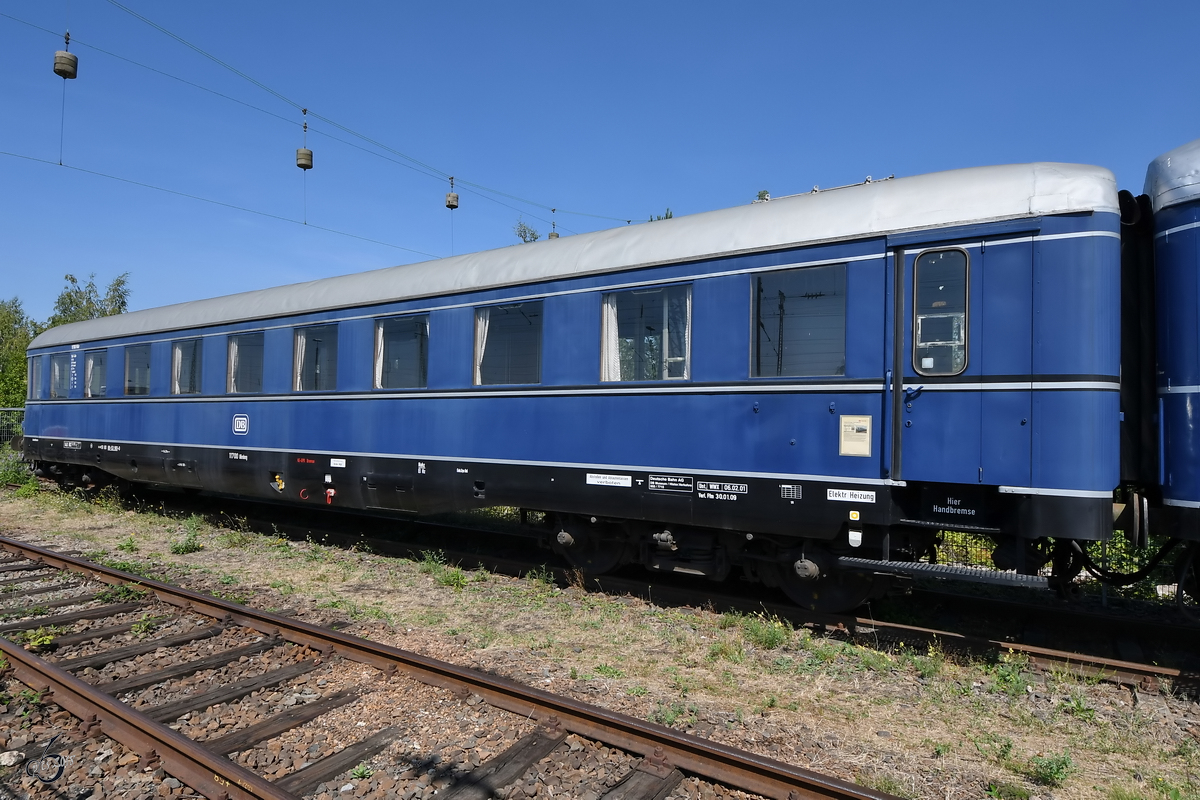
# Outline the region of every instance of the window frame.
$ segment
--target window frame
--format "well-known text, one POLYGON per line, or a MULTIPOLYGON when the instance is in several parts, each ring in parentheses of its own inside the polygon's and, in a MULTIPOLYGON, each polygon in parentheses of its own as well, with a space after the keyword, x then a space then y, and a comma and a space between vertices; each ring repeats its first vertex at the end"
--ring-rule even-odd
POLYGON ((170 394, 177 396, 203 394, 203 337, 190 337, 185 339, 171 341, 171 375, 170 394), (195 380, 193 388, 188 391, 183 391, 181 381, 183 366, 181 353, 183 352, 182 346, 189 344, 194 345, 193 354, 193 362, 195 366, 195 380))
POLYGON ((373 346, 374 351, 372 363, 372 388, 376 391, 403 391, 428 388, 428 372, 430 317, 429 313, 412 314, 375 318, 373 346), (397 322, 414 322, 424 320, 424 344, 419 351, 421 362, 417 367, 422 382, 411 386, 384 386, 383 381, 385 372, 384 353, 386 346, 384 335, 385 324, 397 322))
POLYGON ((27 399, 32 400, 38 400, 42 399, 42 381, 44 374, 43 356, 39 354, 28 358, 27 379, 27 399))
POLYGON ((970 327, 971 261, 969 252, 964 247, 939 247, 921 251, 914 255, 912 275, 912 290, 910 335, 911 339, 910 360, 916 375, 926 377, 950 378, 962 375, 970 366, 970 327), (964 259, 963 317, 962 332, 963 364, 956 372, 937 372, 923 370, 919 365, 918 349, 919 345, 918 318, 919 265, 922 258, 944 252, 960 252, 964 259))
POLYGON ((837 261, 830 263, 784 265, 750 273, 749 353, 748 370, 749 381, 785 381, 792 382, 807 379, 845 378, 848 371, 848 356, 850 265, 850 261, 837 261), (841 267, 842 271, 842 365, 842 373, 831 372, 790 375, 755 374, 757 352, 756 348, 759 317, 758 303, 757 282, 763 275, 769 275, 827 268, 841 267))
POLYGON ((72 352, 60 352, 49 354, 50 376, 48 399, 55 400, 69 399, 71 391, 70 371, 72 352), (56 394, 55 375, 55 364, 64 364, 62 379, 65 385, 61 394, 56 394))
POLYGON ((532 298, 513 302, 499 302, 475 306, 473 312, 472 386, 478 387, 489 386, 528 386, 541 385, 543 381, 543 361, 545 337, 545 298, 532 298), (487 353, 487 338, 490 331, 490 314, 492 309, 502 309, 506 311, 526 305, 539 305, 539 333, 537 339, 537 380, 532 382, 510 383, 492 383, 483 381, 483 361, 487 353), (484 310, 488 312, 489 324, 481 337, 481 314, 484 310))
POLYGON ((265 330, 251 330, 228 334, 226 338, 226 394, 237 395, 248 394, 246 395, 262 394, 264 390, 264 378, 266 359, 266 347, 265 330), (262 347, 262 357, 259 364, 258 384, 259 388, 254 391, 236 389, 235 377, 237 368, 235 364, 235 350, 242 347, 236 340, 253 336, 259 337, 262 347))
MULTIPOLYGON (((338 343, 340 336, 338 320, 331 322, 297 326, 293 328, 293 370, 292 391, 305 393, 326 392, 336 392, 338 384, 338 343), (312 388, 301 388, 305 355, 308 345, 308 331, 333 328, 333 385, 332 389, 316 387, 312 388), (299 346, 302 334, 306 337, 304 349, 299 346)), ((319 368, 314 374, 320 374, 319 368)))
MULTIPOLYGON (((687 281, 634 287, 601 292, 600 361, 600 383, 605 384, 628 383, 681 382, 691 381, 692 325, 694 294, 694 281, 687 281), (659 377, 622 379, 620 375, 620 340, 618 311, 614 308, 611 321, 606 306, 610 297, 666 292, 681 287, 686 291, 686 315, 684 329, 685 346, 683 356, 669 356, 669 340, 671 335, 669 325, 663 327, 663 351, 658 364, 659 377), (669 375, 669 363, 677 359, 683 361, 683 375, 673 377, 669 375), (615 364, 617 376, 611 378, 611 371, 615 364), (618 348, 615 354, 610 350, 614 345, 618 348), (616 330, 612 330, 613 325, 617 325, 616 330)), ((668 301, 662 306, 669 324, 670 313, 668 301)))
POLYGON ((130 397, 143 397, 150 396, 152 388, 151 382, 153 369, 152 361, 153 355, 151 344, 147 343, 124 345, 123 350, 124 372, 123 395, 130 397), (144 392, 130 392, 130 357, 132 353, 143 349, 146 353, 146 383, 144 392))
POLYGON ((84 398, 101 398, 107 396, 107 364, 108 348, 98 348, 84 351, 84 367, 83 394, 84 398), (103 375, 101 385, 102 391, 93 395, 91 384, 88 379, 89 373, 94 372, 94 360, 98 355, 102 357, 102 370, 103 375))

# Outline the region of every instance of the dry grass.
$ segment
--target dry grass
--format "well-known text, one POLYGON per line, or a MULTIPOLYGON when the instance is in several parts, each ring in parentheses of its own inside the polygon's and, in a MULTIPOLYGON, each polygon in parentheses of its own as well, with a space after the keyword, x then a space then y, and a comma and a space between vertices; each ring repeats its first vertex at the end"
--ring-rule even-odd
POLYGON ((123 509, 113 501, 91 504, 48 491, 29 499, 0 491, 0 534, 90 551, 96 558, 270 609, 296 609, 304 619, 323 622, 338 618, 356 623, 355 632, 418 652, 490 671, 906 797, 948 799, 990 796, 1170 800, 1200 797, 1200 743, 1177 721, 1200 718, 1198 707, 1173 696, 1135 696, 1115 686, 1086 684, 1066 675, 1034 675, 1018 658, 989 663, 956 663, 935 649, 919 653, 870 649, 796 630, 770 617, 719 615, 704 610, 659 608, 637 599, 584 592, 579 582, 563 590, 537 572, 520 579, 460 568, 434 552, 415 562, 250 533, 228 526, 123 509), (171 550, 189 535, 202 548, 187 554, 171 550))

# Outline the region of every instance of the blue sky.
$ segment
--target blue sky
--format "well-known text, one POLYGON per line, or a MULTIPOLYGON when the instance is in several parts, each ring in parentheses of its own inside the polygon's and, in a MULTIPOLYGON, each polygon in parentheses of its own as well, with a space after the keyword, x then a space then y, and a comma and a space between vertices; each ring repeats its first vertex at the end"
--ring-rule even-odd
POLYGON ((677 216, 750 202, 761 188, 777 196, 880 177, 997 163, 1065 161, 1106 165, 1122 186, 1140 192, 1149 160, 1200 135, 1195 58, 1186 35, 1200 20, 1195 2, 814 3, 383 3, 251 2, 157 3, 121 0, 122 4, 307 108, 434 169, 430 170, 310 117, 315 168, 305 176, 293 163, 302 139, 300 110, 197 53, 106 0, 3 0, 0 15, 0 152, 0 172, 0 297, 18 296, 33 317, 46 318, 67 272, 104 281, 130 271, 134 310, 518 243, 511 230, 520 216, 546 236, 552 206, 563 236, 646 219, 670 207, 677 216), (80 76, 64 85, 51 66, 69 23, 80 76), (449 174, 522 200, 460 186, 461 207, 452 213, 443 206, 449 174), (101 173, 286 218, 279 220, 91 174, 101 173))

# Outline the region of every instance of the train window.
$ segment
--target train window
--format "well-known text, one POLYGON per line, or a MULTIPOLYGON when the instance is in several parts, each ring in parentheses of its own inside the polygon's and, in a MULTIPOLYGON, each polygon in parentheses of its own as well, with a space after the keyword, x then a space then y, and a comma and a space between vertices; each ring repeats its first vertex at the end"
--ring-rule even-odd
POLYGON ((640 289, 604 294, 602 301, 601 381, 630 381, 684 379, 689 377, 690 345, 691 287, 684 285, 649 289, 640 289))
POLYGON ((227 393, 258 393, 262 391, 263 377, 264 333, 260 331, 246 334, 231 335, 228 340, 228 358, 227 393))
POLYGON ((190 339, 172 343, 172 375, 171 394, 195 394, 200 393, 201 387, 202 339, 190 339))
POLYGON ((50 398, 55 399, 67 398, 69 394, 71 365, 71 353, 59 353, 50 355, 50 369, 51 373, 50 390, 50 398))
POLYGON ((34 356, 28 359, 28 399, 40 399, 42 395, 42 390, 43 360, 41 356, 34 356))
POLYGON ((376 324, 374 363, 374 387, 378 389, 424 388, 427 384, 428 338, 428 316, 378 320, 376 324))
POLYGON ((107 351, 103 350, 86 352, 84 362, 84 396, 89 398, 96 397, 104 397, 106 393, 106 361, 107 351))
POLYGON ((338 329, 336 325, 321 326, 296 329, 295 336, 294 365, 294 391, 334 391, 337 387, 337 353, 338 329))
POLYGON ((474 384, 479 385, 518 384, 540 384, 542 333, 542 301, 534 301, 505 305, 477 308, 475 314, 474 384))
POLYGON ((919 375, 957 375, 965 369, 967 354, 967 279, 968 259, 963 250, 945 250, 921 254, 916 260, 914 280, 915 294, 914 333, 914 367, 919 375))
POLYGON ((840 264, 762 273, 754 281, 754 320, 752 377, 845 375, 846 307, 846 265, 840 264))
POLYGON ((125 394, 139 396, 149 395, 150 389, 150 345, 125 346, 125 394))

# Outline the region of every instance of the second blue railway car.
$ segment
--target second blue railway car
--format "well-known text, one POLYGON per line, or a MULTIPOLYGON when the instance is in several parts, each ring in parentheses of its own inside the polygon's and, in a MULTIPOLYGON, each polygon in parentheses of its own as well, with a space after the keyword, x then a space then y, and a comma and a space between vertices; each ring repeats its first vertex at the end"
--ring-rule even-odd
POLYGON ((814 609, 846 609, 884 591, 892 574, 919 570, 945 528, 991 536, 997 566, 1030 576, 1051 562, 1059 579, 1078 571, 1080 544, 1112 535, 1115 491, 1137 483, 1136 522, 1147 525, 1158 502, 1158 462, 1166 463, 1165 502, 1200 510, 1200 445, 1193 408, 1200 381, 1196 265, 1200 201, 1121 196, 1109 170, 1081 165, 1040 163, 968 169, 872 182, 681 218, 109 317, 48 330, 31 344, 24 452, 43 472, 82 486, 118 479, 298 504, 403 515, 504 505, 546 512, 545 541, 589 572, 602 572, 630 562, 721 579, 737 568, 814 609), (1190 342, 1164 357, 1174 382, 1156 399, 1153 351, 1133 375, 1122 363, 1154 336, 1122 336, 1131 286, 1148 279, 1153 234, 1164 314, 1157 340, 1190 342))

